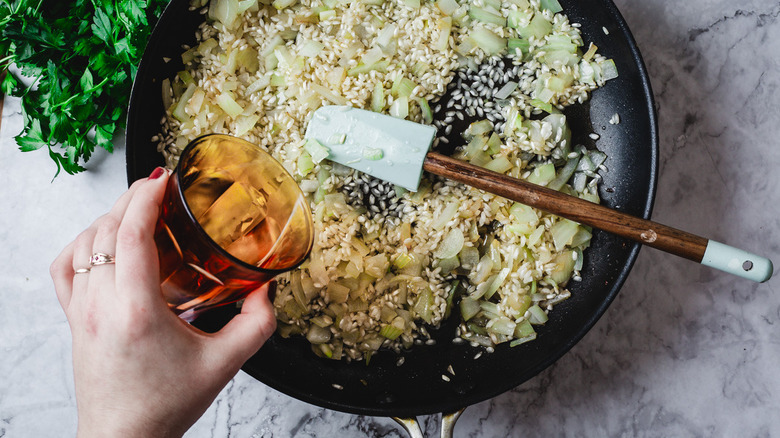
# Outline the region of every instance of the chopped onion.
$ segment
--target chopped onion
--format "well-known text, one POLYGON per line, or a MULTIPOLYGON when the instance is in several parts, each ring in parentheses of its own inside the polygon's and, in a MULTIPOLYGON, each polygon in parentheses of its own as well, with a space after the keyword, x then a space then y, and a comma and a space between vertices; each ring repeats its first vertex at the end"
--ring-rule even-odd
POLYGON ((536 325, 543 324, 547 322, 548 318, 547 314, 540 308, 538 304, 535 304, 529 308, 527 312, 530 312, 529 323, 536 325))
POLYGON ((302 45, 298 53, 302 56, 311 58, 315 56, 321 52, 324 48, 324 44, 317 41, 309 40, 302 45))
POLYGON ((495 24, 502 27, 506 26, 507 20, 502 16, 482 8, 471 6, 469 10, 469 15, 472 19, 483 22, 495 24))
POLYGON ((304 148, 310 155, 312 160, 315 164, 319 163, 328 157, 330 153, 330 150, 314 139, 310 138, 304 146, 304 148))
POLYGON ((423 120, 424 124, 431 124, 433 121, 433 113, 428 102, 425 98, 418 98, 417 101, 419 104, 422 112, 423 120))
POLYGON ((235 118, 244 111, 244 108, 240 106, 228 92, 221 92, 216 98, 216 102, 225 113, 227 113, 230 117, 235 118))
POLYGON ((447 259, 456 256, 462 249, 465 242, 465 238, 463 232, 458 228, 454 228, 447 233, 439 245, 434 253, 434 257, 441 259, 447 259))
POLYGON ((404 119, 408 116, 409 107, 408 106, 408 99, 406 96, 402 96, 393 101, 389 111, 390 115, 397 118, 404 119))
POLYGON ((444 17, 436 21, 440 30, 439 37, 434 46, 439 50, 446 50, 449 45, 449 39, 451 34, 452 24, 452 17, 444 17))
POLYGON ((479 313, 481 309, 479 302, 465 295, 461 300, 459 305, 462 317, 464 321, 468 321, 479 313))
POLYGON ((384 88, 382 82, 377 81, 375 85, 374 89, 372 93, 372 100, 371 107, 372 111, 376 112, 380 112, 384 109, 385 105, 385 99, 384 88))
POLYGON ((447 15, 451 15, 458 9, 460 5, 458 4, 457 0, 436 0, 436 6, 440 9, 443 14, 447 15))
POLYGON ((563 9, 558 0, 541 0, 540 2, 540 6, 542 9, 546 9, 552 11, 550 12, 557 13, 563 11, 563 9))
POLYGON ((483 167, 486 169, 499 173, 504 173, 515 166, 508 160, 506 156, 501 155, 487 163, 483 167))
POLYGON ((377 148, 365 147, 362 153, 362 157, 363 159, 375 161, 383 158, 383 151, 381 148, 377 148))
POLYGON ((507 40, 497 35, 493 32, 484 28, 477 28, 470 31, 469 36, 476 42, 477 46, 488 54, 493 55, 499 54, 505 51, 507 47, 507 40))
POLYGON ((599 64, 601 65, 602 71, 602 77, 604 81, 614 79, 618 77, 618 71, 614 61, 615 60, 609 59, 599 64))
POLYGON ((554 245, 557 251, 563 250, 568 245, 569 245, 579 228, 579 224, 576 223, 567 219, 559 219, 551 228, 551 233, 554 245))
POLYGON ((513 81, 509 81, 498 91, 495 93, 494 97, 498 99, 505 99, 509 97, 518 87, 518 83, 513 81))
POLYGON ((334 92, 327 88, 321 85, 316 83, 311 83, 312 90, 324 98, 336 104, 341 105, 345 105, 348 103, 347 99, 334 93, 334 92))
POLYGON ((456 217, 456 216, 460 207, 460 202, 454 201, 447 204, 444 209, 440 214, 435 217, 431 223, 432 228, 438 231, 443 230, 446 224, 456 217))

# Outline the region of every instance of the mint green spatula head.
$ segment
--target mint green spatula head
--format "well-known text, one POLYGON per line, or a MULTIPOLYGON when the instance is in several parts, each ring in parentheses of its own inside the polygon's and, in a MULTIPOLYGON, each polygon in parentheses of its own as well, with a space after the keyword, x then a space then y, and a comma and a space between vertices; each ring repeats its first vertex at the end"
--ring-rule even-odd
POLYGON ((418 191, 425 158, 436 134, 436 128, 368 111, 345 106, 324 106, 315 111, 309 124, 305 136, 308 141, 307 151, 323 147, 328 150, 326 158, 402 187, 411 191, 418 191))

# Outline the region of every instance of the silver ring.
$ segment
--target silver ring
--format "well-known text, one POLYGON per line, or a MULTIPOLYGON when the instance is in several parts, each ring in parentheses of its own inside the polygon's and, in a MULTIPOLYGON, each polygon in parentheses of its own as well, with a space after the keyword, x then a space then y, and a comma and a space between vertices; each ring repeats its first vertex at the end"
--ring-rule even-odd
POLYGON ((102 253, 94 253, 90 258, 89 263, 91 267, 107 264, 114 264, 115 260, 114 256, 108 254, 102 253))
POLYGON ((80 268, 76 270, 75 269, 75 274, 89 273, 91 269, 89 268, 80 268))

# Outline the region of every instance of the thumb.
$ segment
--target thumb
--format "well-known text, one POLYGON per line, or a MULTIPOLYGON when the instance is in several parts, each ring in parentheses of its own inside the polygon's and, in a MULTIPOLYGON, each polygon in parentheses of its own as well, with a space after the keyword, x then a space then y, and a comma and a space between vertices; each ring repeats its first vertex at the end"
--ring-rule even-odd
POLYGON ((276 320, 269 296, 274 296, 276 289, 276 282, 272 281, 249 294, 243 304, 241 313, 235 316, 232 320, 213 336, 212 341, 218 361, 224 364, 234 365, 237 369, 253 355, 257 352, 273 333, 276 327, 276 320))

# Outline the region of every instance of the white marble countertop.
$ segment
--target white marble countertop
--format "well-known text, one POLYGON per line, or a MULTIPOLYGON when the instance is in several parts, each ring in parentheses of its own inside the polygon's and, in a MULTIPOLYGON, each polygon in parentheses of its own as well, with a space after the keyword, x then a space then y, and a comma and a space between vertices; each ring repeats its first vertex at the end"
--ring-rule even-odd
MULTIPOLYGON (((538 436, 696 436, 751 437, 780 435, 780 297, 777 277, 762 285, 742 280, 645 247, 618 298, 584 339, 550 368, 518 388, 467 409, 455 428, 455 437, 538 436)), ((660 172, 654 220, 753 251, 780 262, 780 26, 780 2, 763 0, 617 1, 632 30, 647 63, 658 107, 660 134, 660 172)), ((0 277, 0 437, 73 436, 76 426, 69 329, 51 285, 47 268, 60 249, 105 210, 125 188, 124 149, 92 159, 89 172, 73 177, 65 175, 51 181, 55 169, 45 152, 20 153, 12 139, 22 126, 18 101, 7 98, 0 127, 0 277)), ((362 417, 320 409, 287 397, 240 373, 225 389, 187 437, 365 437, 395 437, 405 435, 391 419, 362 417)), ((422 418, 428 435, 437 437, 438 418, 422 418)))

